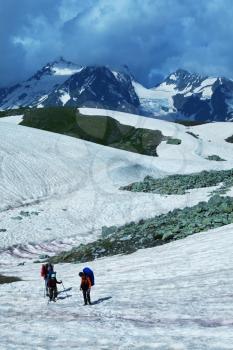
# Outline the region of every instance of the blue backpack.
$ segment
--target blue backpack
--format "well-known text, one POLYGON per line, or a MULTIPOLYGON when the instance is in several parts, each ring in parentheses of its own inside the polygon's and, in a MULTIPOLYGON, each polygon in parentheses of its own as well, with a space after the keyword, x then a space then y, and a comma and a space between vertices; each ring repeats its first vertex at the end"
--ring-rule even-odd
POLYGON ((83 270, 83 273, 90 278, 91 282, 91 284, 93 287, 95 283, 94 278, 94 273, 89 267, 85 267, 83 270))

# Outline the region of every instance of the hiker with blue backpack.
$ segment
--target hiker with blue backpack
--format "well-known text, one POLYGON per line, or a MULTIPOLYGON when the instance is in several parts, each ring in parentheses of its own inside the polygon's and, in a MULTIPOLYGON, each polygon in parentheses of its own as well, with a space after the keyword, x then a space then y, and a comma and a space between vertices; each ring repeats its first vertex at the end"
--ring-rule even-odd
POLYGON ((82 272, 79 273, 79 275, 81 279, 80 290, 82 290, 83 294, 84 301, 84 305, 88 305, 87 304, 91 305, 91 301, 90 296, 91 288, 94 284, 94 274, 92 270, 90 268, 86 267, 87 268, 84 268, 82 272))

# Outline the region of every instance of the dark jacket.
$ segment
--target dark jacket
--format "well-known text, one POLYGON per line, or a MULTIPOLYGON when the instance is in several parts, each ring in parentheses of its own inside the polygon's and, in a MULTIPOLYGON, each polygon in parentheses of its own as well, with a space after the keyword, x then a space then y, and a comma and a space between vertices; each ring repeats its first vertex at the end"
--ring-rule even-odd
POLYGON ((58 284, 61 284, 62 282, 63 281, 58 282, 56 278, 51 278, 53 279, 49 279, 47 283, 48 288, 56 288, 57 283, 58 284))

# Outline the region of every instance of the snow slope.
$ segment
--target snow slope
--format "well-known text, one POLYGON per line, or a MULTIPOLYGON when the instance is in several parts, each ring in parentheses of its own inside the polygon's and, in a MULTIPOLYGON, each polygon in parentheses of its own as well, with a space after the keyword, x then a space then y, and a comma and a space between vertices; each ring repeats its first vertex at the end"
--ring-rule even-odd
POLYGON ((39 276, 39 265, 27 263, 23 266, 7 265, 4 272, 22 277, 24 281, 6 285, 0 285, 0 310, 1 350, 24 350, 39 349, 43 350, 72 349, 132 349, 149 350, 153 349, 164 350, 231 350, 233 341, 233 305, 232 301, 233 267, 232 258, 233 224, 226 227, 203 233, 159 247, 140 251, 130 255, 101 259, 90 263, 96 274, 96 284, 92 291, 93 306, 82 306, 82 297, 79 291, 79 280, 78 273, 84 266, 68 264, 56 266, 58 277, 62 279, 68 292, 59 294, 60 300, 47 306, 47 300, 43 298, 43 282, 39 276))
MULTIPOLYGON (((173 151, 174 160, 165 157, 153 158, 102 146, 65 136, 12 124, 9 116, 9 123, 0 121, 0 172, 1 176, 0 191, 1 201, 0 205, 1 239, 0 244, 4 261, 6 252, 11 255, 34 256, 40 252, 49 249, 52 240, 52 252, 68 246, 95 239, 104 225, 120 225, 130 221, 153 216, 157 214, 164 213, 177 207, 191 206, 202 200, 206 200, 212 189, 202 189, 194 190, 182 196, 163 196, 154 194, 138 193, 119 191, 119 187, 144 178, 148 174, 159 176, 177 171, 188 172, 214 167, 229 167, 233 165, 231 161, 222 164, 206 161, 194 154, 192 162, 187 162, 188 154, 173 151)), ((157 121, 157 128, 162 126, 166 134, 175 133, 172 123, 157 121)), ((194 138, 187 134, 186 138, 193 142, 194 138)), ((187 151, 188 147, 182 147, 187 151)))
MULTIPOLYGON (((126 124, 160 130, 167 136, 179 137, 182 141, 181 145, 168 145, 164 142, 158 148, 159 157, 149 157, 102 146, 65 136, 20 126, 16 118, 0 119, 0 211, 0 261, 1 273, 21 277, 24 281, 0 285, 0 350, 21 350, 86 349, 191 350, 232 350, 233 305, 232 301, 233 267, 232 259, 233 225, 202 233, 159 247, 138 251, 133 254, 96 260, 90 264, 96 274, 96 285, 92 291, 93 306, 82 307, 78 273, 84 266, 79 264, 56 265, 58 279, 63 279, 67 292, 60 287, 59 301, 48 305, 43 296, 43 282, 39 274, 40 265, 32 263, 40 253, 52 254, 78 244, 88 242, 98 237, 102 226, 116 225, 166 212, 177 207, 191 206, 207 198, 212 188, 193 190, 182 196, 163 196, 152 194, 119 191, 119 186, 138 180, 149 174, 156 176, 172 173, 187 173, 204 169, 224 169, 233 167, 232 145, 225 142, 225 138, 233 134, 232 123, 219 123, 189 128, 176 124, 119 113, 104 111, 109 115, 126 124), (208 161, 203 156, 218 149, 227 160, 223 162, 208 161), (199 140, 186 132, 187 130, 199 135, 199 140)), ((103 111, 85 109, 82 113, 103 115, 103 111)))
POLYGON ((164 135, 181 138, 182 144, 175 146, 162 142, 158 149, 159 157, 150 157, 98 145, 73 138, 17 125, 18 119, 14 117, 0 119, 0 172, 1 176, 0 189, 0 232, 1 236, 0 247, 0 262, 8 256, 36 257, 41 252, 53 252, 95 239, 100 233, 102 226, 118 225, 167 212, 177 207, 181 208, 194 205, 202 200, 206 200, 213 188, 197 189, 180 196, 164 196, 148 193, 135 193, 120 191, 119 187, 142 179, 147 175, 160 176, 177 173, 187 173, 209 169, 227 169, 233 167, 233 145, 224 141, 224 138, 233 134, 233 123, 218 123, 190 128, 164 121, 140 117, 123 113, 93 109, 80 109, 81 113, 109 115, 122 123, 139 127, 161 130, 164 135), (205 157, 212 154, 216 154, 224 158, 225 162, 207 161, 205 157), (186 132, 191 131, 201 136, 198 140, 186 132), (222 137, 215 137, 216 129, 222 137))
POLYGON ((0 122, 3 122, 15 124, 19 124, 21 123, 23 119, 23 115, 13 115, 15 116, 11 115, 13 116, 2 117, 0 120, 0 122))
POLYGON ((168 167, 168 160, 174 166, 173 171, 175 172, 182 173, 200 170, 200 166, 204 169, 218 169, 232 167, 233 155, 233 144, 229 143, 225 141, 226 138, 233 135, 233 123, 227 122, 209 123, 193 127, 186 127, 182 125, 170 122, 119 112, 93 108, 80 108, 79 110, 81 114, 88 115, 102 115, 109 116, 117 120, 121 123, 133 126, 137 128, 142 128, 162 131, 163 135, 180 139, 182 142, 180 146, 169 145, 165 142, 162 142, 157 149, 159 157, 156 161, 158 167, 164 170, 168 167), (214 154, 218 155, 228 161, 220 164, 215 162, 207 161, 204 159, 209 155, 213 155, 214 154), (198 139, 189 134, 190 132, 196 135, 200 135, 198 139))

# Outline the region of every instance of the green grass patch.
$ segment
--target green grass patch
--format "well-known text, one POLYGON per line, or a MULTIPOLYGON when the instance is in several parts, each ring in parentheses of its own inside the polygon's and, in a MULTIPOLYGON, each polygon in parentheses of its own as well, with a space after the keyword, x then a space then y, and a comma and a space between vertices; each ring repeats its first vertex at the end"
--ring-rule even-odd
POLYGON ((233 135, 229 137, 224 140, 229 143, 233 143, 233 135))
POLYGON ((26 126, 63 134, 75 137, 103 145, 151 156, 157 156, 156 148, 163 140, 168 139, 158 130, 152 130, 140 128, 135 128, 131 126, 121 124, 116 120, 107 116, 84 116, 79 113, 76 108, 60 107, 50 107, 52 108, 34 109, 29 109, 25 111, 23 121, 19 124, 26 126))
POLYGON ((209 122, 204 121, 200 121, 184 120, 175 120, 175 124, 176 123, 186 126, 195 126, 202 125, 207 123, 209 122))
POLYGON ((169 138, 171 137, 168 138, 166 143, 172 145, 180 145, 181 144, 181 140, 176 138, 169 138))
POLYGON ((0 111, 0 118, 9 116, 18 115, 23 115, 28 108, 19 108, 17 109, 13 109, 2 111, 0 111))
POLYGON ((225 161, 225 159, 223 159, 217 155, 210 155, 205 159, 213 161, 225 161))
POLYGON ((222 183, 221 188, 229 189, 232 184, 233 187, 233 169, 228 170, 216 171, 202 171, 202 172, 184 175, 172 175, 157 179, 150 176, 146 176, 143 181, 130 184, 126 186, 120 187, 121 190, 125 190, 135 192, 147 192, 156 193, 164 195, 170 195, 175 194, 181 195, 185 194, 187 190, 198 188, 203 188, 207 187, 216 186, 222 183))
POLYGON ((21 279, 17 277, 9 276, 0 275, 0 284, 12 283, 14 282, 21 281, 21 279))
POLYGON ((199 139, 199 135, 196 134, 192 132, 188 131, 186 133, 192 136, 197 139, 199 139))

